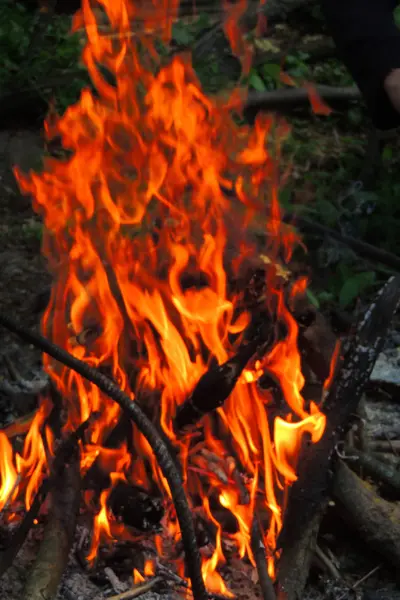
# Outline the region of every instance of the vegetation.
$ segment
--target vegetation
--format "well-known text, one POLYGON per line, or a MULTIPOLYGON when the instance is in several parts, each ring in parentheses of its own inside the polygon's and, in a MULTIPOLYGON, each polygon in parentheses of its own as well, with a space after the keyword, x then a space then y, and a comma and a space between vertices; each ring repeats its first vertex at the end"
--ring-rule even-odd
MULTIPOLYGON (((388 143, 382 155, 382 164, 373 189, 365 190, 349 185, 358 179, 364 159, 368 123, 361 104, 349 106, 328 116, 316 116, 310 109, 295 111, 288 117, 293 129, 285 145, 284 160, 292 163, 292 174, 286 186, 281 191, 281 200, 286 212, 295 211, 396 254, 400 254, 400 211, 396 199, 400 194, 400 182, 396 176, 399 165, 398 141, 388 143)), ((34 92, 47 103, 53 101, 60 112, 76 100, 82 87, 89 85, 87 74, 80 62, 81 41, 78 35, 69 36, 70 18, 31 11, 13 0, 3 0, 0 12, 0 101, 28 91, 34 92)), ((323 26, 320 14, 307 15, 306 22, 277 26, 266 40, 249 39, 256 48, 256 62, 246 80, 251 91, 268 91, 284 86, 280 76, 282 69, 299 85, 306 81, 341 86, 352 85, 351 79, 344 66, 334 56, 316 60, 312 53, 300 50, 307 33, 319 32, 323 26), (291 47, 283 60, 280 48, 291 47), (299 45, 290 41, 297 38, 299 45)), ((331 240, 309 235, 306 240, 313 279, 310 296, 315 303, 324 306, 338 303, 344 309, 351 308, 358 296, 372 294, 389 272, 381 265, 367 263, 344 246, 331 240)), ((206 13, 195 19, 177 22, 173 28, 172 53, 191 48, 193 52, 193 64, 206 91, 212 93, 233 85, 240 76, 240 68, 222 31, 206 13)))

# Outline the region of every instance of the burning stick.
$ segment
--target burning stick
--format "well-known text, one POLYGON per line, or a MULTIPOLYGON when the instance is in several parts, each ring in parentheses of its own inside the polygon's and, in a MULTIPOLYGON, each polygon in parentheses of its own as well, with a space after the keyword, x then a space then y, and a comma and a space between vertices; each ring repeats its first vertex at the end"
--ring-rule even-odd
POLYGON ((147 440, 154 452, 164 476, 168 482, 180 527, 189 577, 191 581, 194 600, 207 600, 207 594, 201 572, 201 563, 200 554, 197 546, 195 529, 190 508, 181 482, 181 478, 167 447, 155 428, 142 411, 140 407, 113 382, 97 370, 80 360, 39 334, 28 331, 14 322, 8 315, 0 314, 0 324, 17 334, 20 338, 33 345, 93 383, 105 394, 117 402, 138 428, 147 440))
POLYGON ((239 378, 250 359, 257 351, 262 346, 267 346, 268 342, 263 338, 261 333, 257 332, 254 339, 250 341, 243 342, 234 356, 223 364, 211 368, 201 377, 191 395, 183 404, 178 407, 174 423, 174 427, 177 432, 185 431, 190 429, 207 414, 222 406, 233 390, 239 378))
POLYGON ((73 541, 75 531, 76 519, 78 513, 80 500, 80 474, 79 453, 76 452, 73 461, 64 470, 63 474, 57 473, 54 477, 54 488, 51 496, 52 504, 52 511, 51 516, 46 526, 44 537, 35 563, 30 573, 22 598, 26 600, 48 600, 55 598, 63 573, 68 562, 69 554, 73 541))
POLYGON ((0 577, 4 574, 7 569, 12 565, 13 561, 23 544, 49 492, 58 482, 65 466, 71 460, 71 456, 76 452, 77 443, 82 437, 94 415, 91 418, 84 422, 65 440, 61 443, 58 449, 52 466, 52 470, 54 474, 60 473, 59 477, 53 476, 44 480, 29 509, 16 532, 11 539, 9 546, 0 554, 0 577))
POLYGON ((315 446, 305 443, 299 459, 299 469, 298 478, 291 490, 283 528, 278 543, 282 550, 278 578, 280 588, 286 595, 287 600, 293 600, 301 597, 306 582, 320 524, 328 499, 332 465, 335 447, 351 425, 351 415, 355 413, 363 390, 369 378, 378 355, 382 349, 387 331, 400 300, 400 275, 390 279, 366 313, 354 334, 347 342, 338 363, 328 395, 323 406, 327 421, 326 430, 321 440, 315 446))

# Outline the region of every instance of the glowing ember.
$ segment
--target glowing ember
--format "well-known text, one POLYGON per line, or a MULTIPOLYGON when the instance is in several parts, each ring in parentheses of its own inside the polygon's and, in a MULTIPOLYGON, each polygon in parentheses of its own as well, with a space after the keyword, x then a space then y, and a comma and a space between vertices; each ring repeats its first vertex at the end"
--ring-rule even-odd
MULTIPOLYGON (((251 556, 250 533, 254 510, 262 510, 268 517, 264 533, 271 574, 276 537, 282 526, 282 509, 288 486, 296 479, 296 464, 302 436, 307 432, 314 443, 320 439, 325 425, 324 417, 313 403, 308 411, 300 391, 304 384, 297 345, 298 326, 285 304, 285 281, 277 262, 289 262, 298 239, 282 225, 278 199, 278 171, 279 143, 288 130, 268 117, 258 117, 254 127, 237 125, 237 93, 222 101, 205 96, 188 58, 176 56, 166 65, 157 53, 157 40, 168 41, 179 3, 153 0, 151 15, 132 0, 82 0, 82 10, 75 18, 74 29, 85 27, 88 40, 82 56, 99 94, 83 91, 80 101, 60 118, 47 119, 47 137, 59 136, 71 155, 63 160, 47 158, 42 174, 16 175, 23 191, 34 196, 36 210, 44 217, 45 229, 43 250, 54 278, 51 300, 43 321, 44 335, 86 362, 101 368, 161 423, 164 432, 180 452, 187 492, 194 507, 202 509, 217 530, 214 554, 204 560, 203 574, 209 590, 229 593, 217 569, 224 561, 224 530, 213 510, 216 504, 233 514, 239 527, 234 536, 239 556, 251 556), (262 308, 280 331, 271 351, 249 363, 223 407, 202 420, 202 437, 187 435, 179 439, 172 426, 177 407, 183 403, 213 361, 221 364, 234 356, 254 316, 233 284, 248 259, 256 256, 256 247, 246 241, 245 229, 254 218, 266 225, 265 290, 269 291, 262 308), (278 381, 287 404, 286 415, 269 419, 270 393, 259 388, 257 381, 267 371, 278 381), (233 475, 239 466, 246 474, 241 492, 233 475), (99 18, 107 22, 112 36, 97 27, 99 18), (196 448, 205 450, 200 461, 196 448), (219 457, 219 465, 213 464, 212 455, 219 457)), ((169 500, 169 491, 146 441, 135 429, 132 433, 132 454, 125 443, 115 450, 104 449, 105 440, 119 419, 119 408, 76 374, 44 357, 46 368, 64 398, 67 416, 64 431, 73 430, 95 410, 101 413, 82 452, 82 473, 96 460, 113 484, 122 479, 148 488, 155 482, 165 497, 169 533, 176 542, 180 537, 169 500)), ((44 440, 50 436, 43 425, 49 409, 45 401, 30 426, 22 456, 14 456, 8 439, 1 434, 0 506, 24 496, 27 508, 47 468, 44 440)), ((106 504, 112 488, 103 490, 95 507, 85 495, 88 509, 95 512, 92 542, 87 560, 95 560, 99 545, 127 535, 123 525, 114 520, 106 504)), ((246 4, 239 0, 226 21, 225 30, 245 69, 249 66, 249 53, 236 24, 246 4)), ((292 296, 304 292, 305 281, 292 287, 292 296)), ((156 547, 162 553, 161 538, 157 535, 156 547)), ((135 570, 135 582, 143 577, 135 570)))

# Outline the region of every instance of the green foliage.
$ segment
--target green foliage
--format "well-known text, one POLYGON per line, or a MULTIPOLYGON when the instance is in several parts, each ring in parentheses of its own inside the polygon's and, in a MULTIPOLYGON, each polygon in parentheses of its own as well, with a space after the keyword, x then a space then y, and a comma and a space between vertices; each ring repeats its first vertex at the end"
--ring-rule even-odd
MULTIPOLYGON (((280 189, 280 201, 285 212, 301 213, 323 224, 400 255, 400 210, 395 199, 400 197, 398 174, 400 166, 400 148, 394 143, 386 146, 382 157, 384 169, 376 183, 379 193, 359 191, 343 196, 342 192, 360 173, 366 142, 362 129, 366 114, 358 104, 328 117, 317 117, 310 111, 301 117, 297 115, 290 118, 292 130, 283 147, 282 167, 292 164, 290 177, 286 186, 280 189)), ((0 101, 8 95, 33 90, 47 103, 55 97, 58 110, 62 111, 76 100, 82 88, 90 84, 86 71, 80 63, 81 43, 78 36, 69 35, 70 18, 31 12, 14 0, 0 0, 0 101)), ((211 93, 230 88, 238 81, 261 93, 283 87, 280 77, 282 69, 298 83, 305 81, 341 86, 352 85, 352 80, 345 66, 336 57, 315 63, 305 52, 290 51, 282 65, 279 59, 274 60, 274 44, 266 44, 267 60, 258 60, 247 77, 243 78, 239 61, 233 55, 224 33, 204 13, 189 22, 180 21, 174 24, 171 47, 159 45, 162 56, 188 49, 193 52, 193 65, 206 92, 211 93)), ((310 251, 307 260, 311 265, 314 276, 308 295, 310 301, 319 308, 334 303, 347 310, 360 298, 370 294, 387 274, 380 266, 372 267, 345 247, 329 239, 306 235, 305 242, 310 251)), ((28 223, 21 232, 34 242, 40 240, 41 230, 37 223, 28 223)), ((395 11, 396 22, 400 24, 400 8, 395 11)), ((288 29, 286 43, 290 44, 291 33, 288 29)))
POLYGON ((82 87, 90 83, 85 70, 79 63, 81 49, 78 36, 69 34, 71 22, 67 17, 53 15, 49 16, 36 12, 27 10, 25 6, 12 0, 2 0, 0 10, 0 83, 0 99, 14 94, 34 91, 47 102, 55 97, 59 109, 63 110, 76 100, 82 87))
POLYGON ((376 273, 373 271, 367 271, 352 275, 346 280, 341 288, 339 295, 339 303, 341 308, 346 308, 364 291, 373 284, 376 282, 376 273))
POLYGON ((400 28, 400 5, 398 5, 394 10, 393 14, 395 23, 396 23, 396 26, 400 28))

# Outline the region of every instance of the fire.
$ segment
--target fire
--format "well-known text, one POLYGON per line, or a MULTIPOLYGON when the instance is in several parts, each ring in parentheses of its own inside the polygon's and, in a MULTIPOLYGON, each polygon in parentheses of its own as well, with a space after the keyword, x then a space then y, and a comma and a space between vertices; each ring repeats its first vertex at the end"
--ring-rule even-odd
MULTIPOLYGON (((282 222, 278 200, 280 143, 287 133, 287 126, 261 115, 253 127, 237 124, 237 89, 228 100, 206 97, 187 56, 176 56, 168 63, 157 54, 157 41, 168 42, 179 2, 153 1, 151 12, 132 0, 82 0, 82 10, 75 16, 74 29, 85 27, 88 38, 82 55, 98 94, 84 90, 78 103, 59 117, 50 116, 45 125, 47 138, 59 136, 69 155, 63 159, 46 158, 43 173, 16 174, 22 191, 33 196, 35 209, 43 216, 45 228, 43 250, 54 280, 51 299, 43 320, 43 334, 79 358, 103 370, 154 417, 180 453, 185 487, 193 505, 199 502, 217 531, 213 556, 204 559, 203 574, 209 590, 230 594, 217 569, 225 562, 223 526, 214 515, 208 498, 233 514, 239 526, 235 538, 239 555, 251 557, 250 531, 255 512, 262 509, 268 516, 264 537, 271 574, 276 538, 282 526, 284 503, 288 488, 295 479, 299 447, 305 433, 316 443, 324 432, 325 418, 314 404, 308 411, 301 393, 304 382, 297 345, 298 326, 286 303, 282 263, 288 263, 298 239, 282 222), (219 457, 218 471, 206 457, 200 467, 194 451, 195 435, 180 436, 172 427, 175 413, 213 362, 221 364, 234 356, 255 316, 233 284, 249 258, 257 256, 255 245, 246 240, 245 230, 254 218, 265 224, 268 260, 264 261, 266 298, 259 318, 270 318, 277 335, 272 350, 251 360, 224 405, 202 420, 200 446, 219 457), (287 404, 285 416, 270 415, 271 394, 259 387, 258 380, 266 371, 276 378, 287 404), (242 494, 232 476, 232 459, 245 474, 242 494), (102 13, 113 35, 104 32, 97 23, 102 13)), ((117 449, 106 449, 106 439, 120 418, 118 407, 75 373, 44 357, 44 364, 65 401, 64 434, 74 429, 95 411, 100 414, 82 451, 82 474, 96 461, 110 478, 111 487, 102 491, 96 505, 85 495, 88 509, 94 512, 93 537, 87 560, 94 561, 100 544, 125 536, 122 524, 113 521, 107 503, 113 484, 122 479, 150 489, 153 479, 165 497, 170 533, 176 541, 180 537, 170 508, 169 491, 146 440, 134 429, 129 446, 123 441, 117 449)), ((46 450, 48 405, 44 401, 29 429, 22 456, 14 455, 9 440, 0 433, 0 507, 24 493, 27 508, 48 468, 46 450), (19 475, 24 485, 15 486, 19 475)), ((224 28, 246 71, 250 52, 236 25, 246 3, 238 1, 227 18, 224 28)), ((292 287, 291 298, 304 290, 304 281, 292 287)), ((157 549, 162 552, 161 538, 156 536, 157 549)))
POLYGON ((0 432, 0 477, 1 475, 0 484, 1 482, 0 491, 0 510, 3 510, 4 507, 11 502, 16 491, 16 487, 18 484, 18 475, 13 463, 13 452, 12 447, 8 439, 4 434, 0 432))

